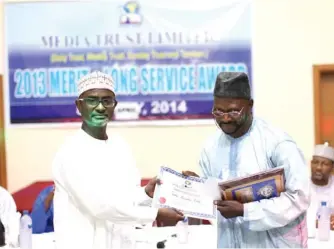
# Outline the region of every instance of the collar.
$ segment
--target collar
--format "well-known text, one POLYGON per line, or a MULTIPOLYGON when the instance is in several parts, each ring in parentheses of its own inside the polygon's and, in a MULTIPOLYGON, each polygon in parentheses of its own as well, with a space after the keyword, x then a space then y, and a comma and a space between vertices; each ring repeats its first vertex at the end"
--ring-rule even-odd
POLYGON ((80 129, 79 134, 80 137, 86 141, 91 143, 94 144, 101 144, 99 145, 107 144, 109 141, 109 135, 107 140, 103 140, 97 139, 93 137, 86 132, 82 129, 80 129))

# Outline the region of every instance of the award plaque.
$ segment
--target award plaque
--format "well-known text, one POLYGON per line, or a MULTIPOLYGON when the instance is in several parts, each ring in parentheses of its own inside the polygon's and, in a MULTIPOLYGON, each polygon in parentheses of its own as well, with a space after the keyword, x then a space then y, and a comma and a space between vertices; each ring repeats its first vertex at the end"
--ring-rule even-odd
POLYGON ((242 177, 220 183, 218 184, 223 191, 223 195, 225 200, 236 200, 242 203, 246 203, 280 196, 280 193, 285 191, 284 168, 275 168, 268 170, 264 171, 244 177, 242 177))

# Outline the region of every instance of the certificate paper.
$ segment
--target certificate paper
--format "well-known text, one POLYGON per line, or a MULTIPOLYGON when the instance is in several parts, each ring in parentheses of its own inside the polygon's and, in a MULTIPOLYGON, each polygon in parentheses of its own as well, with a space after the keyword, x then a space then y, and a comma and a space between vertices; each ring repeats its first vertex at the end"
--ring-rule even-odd
POLYGON ((181 211, 186 216, 194 218, 214 220, 217 216, 217 208, 213 203, 219 196, 219 190, 218 183, 211 179, 207 179, 195 177, 187 177, 178 172, 166 167, 161 167, 159 178, 161 179, 162 183, 161 185, 157 185, 155 191, 152 205, 157 208, 173 208, 181 211))

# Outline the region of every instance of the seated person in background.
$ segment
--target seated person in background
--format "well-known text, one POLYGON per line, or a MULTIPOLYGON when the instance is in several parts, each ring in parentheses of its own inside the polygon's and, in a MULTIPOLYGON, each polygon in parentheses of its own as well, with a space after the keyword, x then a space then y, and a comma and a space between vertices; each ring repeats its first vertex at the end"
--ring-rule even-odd
POLYGON ((17 208, 14 200, 11 194, 4 188, 0 186, 0 218, 5 228, 7 227, 9 219, 9 217, 13 217, 16 213, 17 212, 17 208))
POLYGON ((314 151, 313 157, 311 163, 311 181, 312 179, 311 188, 311 200, 312 206, 314 205, 316 209, 320 206, 322 201, 326 201, 328 205, 332 208, 331 225, 331 230, 334 230, 334 177, 332 173, 334 168, 334 148, 329 146, 326 142, 324 145, 316 145, 314 151))
POLYGON ((54 185, 52 185, 47 187, 43 190, 41 192, 38 196, 34 204, 33 209, 31 215, 33 227, 33 234, 52 232, 54 231, 53 220, 53 205, 54 189, 54 185))

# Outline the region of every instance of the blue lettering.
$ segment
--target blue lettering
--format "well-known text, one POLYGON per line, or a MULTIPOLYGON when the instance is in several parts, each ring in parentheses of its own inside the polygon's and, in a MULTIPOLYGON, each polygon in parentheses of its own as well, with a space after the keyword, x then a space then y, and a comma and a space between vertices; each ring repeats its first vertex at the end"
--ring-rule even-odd
POLYGON ((53 71, 50 71, 49 74, 49 95, 52 96, 59 96, 60 94, 60 86, 59 71, 57 70, 53 71))
POLYGON ((157 85, 157 91, 159 92, 163 92, 164 90, 164 68, 157 68, 157 81, 156 79, 157 85))
POLYGON ((128 71, 130 71, 129 74, 130 74, 129 78, 130 86, 130 90, 131 94, 137 94, 138 92, 137 76, 137 72, 135 68, 133 67, 128 71))
POLYGON ((176 67, 167 67, 166 70, 166 80, 167 88, 168 92, 173 91, 173 84, 176 80, 176 67))
POLYGON ((76 82, 85 75, 86 75, 90 72, 90 68, 53 68, 49 70, 49 96, 52 97, 64 97, 77 96, 77 91, 76 82))
POLYGON ((66 89, 68 84, 69 84, 68 80, 70 80, 70 76, 68 76, 72 73, 70 71, 66 71, 62 70, 61 72, 60 70, 60 81, 61 79, 60 83, 61 85, 60 89, 61 93, 60 91, 61 96, 65 96, 68 92, 68 89, 66 89))
POLYGON ((196 88, 195 83, 195 75, 194 70, 195 70, 193 66, 191 66, 187 69, 189 69, 188 75, 189 79, 189 89, 191 92, 195 91, 196 88))
POLYGON ((155 86, 154 88, 154 83, 156 83, 156 79, 155 74, 156 69, 155 67, 151 67, 149 71, 150 74, 149 75, 150 79, 149 77, 150 87, 149 92, 152 93, 154 93, 156 90, 155 86))
POLYGON ((239 72, 243 72, 247 73, 248 71, 247 66, 244 64, 238 64, 237 67, 237 71, 239 72))
POLYGON ((105 72, 108 74, 110 74, 113 79, 115 83, 115 92, 117 92, 118 94, 119 90, 120 92, 118 84, 119 80, 118 75, 118 69, 114 68, 112 68, 111 71, 111 73, 105 72))
MULTIPOLYGON (((175 85, 180 86, 180 92, 186 92, 187 88, 187 82, 184 78, 188 77, 187 76, 187 69, 185 67, 181 67, 180 70, 179 76, 180 75, 178 84, 175 85)), ((178 90, 177 88, 176 90, 178 90)))
POLYGON ((20 70, 22 69, 18 69, 14 72, 13 79, 15 83, 14 94, 15 99, 16 98, 40 98, 45 97, 46 93, 46 88, 45 69, 28 69, 20 70))
POLYGON ((206 69, 202 66, 201 65, 198 69, 198 92, 201 92, 205 90, 206 89, 207 79, 205 73, 206 75, 205 70, 206 69))
POLYGON ((14 80, 15 84, 16 83, 14 91, 14 97, 17 98, 24 98, 25 96, 24 88, 23 73, 21 69, 16 69, 13 76, 14 80))
POLYGON ((108 67, 104 67, 106 68, 103 68, 103 72, 110 75, 114 79, 115 85, 115 93, 119 95, 129 95, 129 94, 133 95, 138 93, 137 80, 137 72, 135 67, 121 67, 123 68, 116 67, 112 68, 108 67))
POLYGON ((128 93, 127 76, 127 72, 121 69, 119 71, 118 69, 119 76, 119 80, 121 80, 117 83, 120 84, 120 88, 117 93, 119 94, 122 93, 128 93))
POLYGON ((241 63, 234 64, 230 63, 232 64, 226 63, 228 64, 222 64, 221 67, 220 72, 245 72, 247 73, 248 69, 247 71, 247 66, 245 64, 241 63))
POLYGON ((66 86, 64 85, 63 89, 66 89, 66 93, 72 93, 76 91, 76 75, 75 71, 70 71, 68 77, 68 84, 66 86))
POLYGON ((140 72, 141 78, 141 91, 143 94, 147 94, 149 89, 149 83, 147 78, 148 74, 148 72, 147 68, 143 67, 145 68, 141 68, 141 74, 140 72))
POLYGON ((47 96, 47 74, 45 69, 37 69, 32 72, 33 90, 33 97, 36 98, 43 98, 47 96))
POLYGON ((31 75, 29 71, 27 70, 28 71, 24 71, 24 77, 23 75, 24 85, 24 92, 27 98, 29 95, 29 98, 32 94, 31 79, 31 75))
POLYGON ((185 65, 180 67, 170 66, 159 66, 153 67, 152 65, 149 69, 145 68, 141 68, 141 91, 145 94, 149 93, 158 94, 186 93, 196 90, 196 83, 194 74, 195 70, 194 66, 190 65, 185 65))

